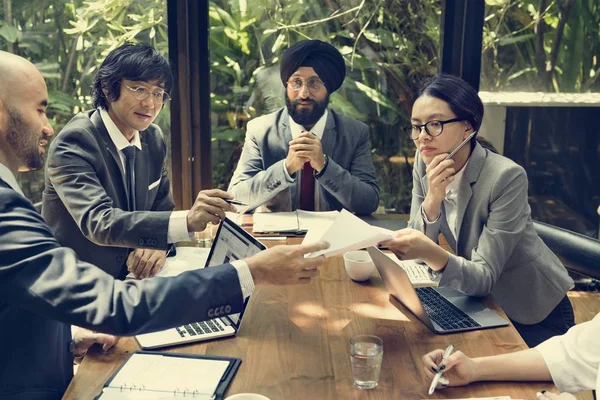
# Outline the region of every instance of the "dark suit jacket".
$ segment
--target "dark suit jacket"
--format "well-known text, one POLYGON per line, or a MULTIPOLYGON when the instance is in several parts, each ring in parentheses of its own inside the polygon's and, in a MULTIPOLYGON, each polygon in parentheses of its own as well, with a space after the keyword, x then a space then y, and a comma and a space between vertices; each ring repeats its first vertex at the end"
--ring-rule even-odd
POLYGON ((195 321, 206 320, 218 308, 229 305, 233 314, 242 310, 242 295, 237 272, 231 264, 187 272, 173 278, 154 278, 141 280, 119 281, 93 265, 78 260, 73 251, 58 244, 48 227, 30 202, 0 179, 0 399, 60 399, 72 377, 73 359, 68 350, 71 324, 115 335, 125 336, 164 329, 195 321))
POLYGON ((174 206, 170 190, 170 184, 165 167, 166 147, 161 131, 156 125, 152 125, 145 131, 139 132, 143 150, 137 154, 135 163, 136 183, 136 212, 128 212, 125 175, 118 151, 111 139, 98 111, 89 111, 75 116, 53 140, 49 149, 42 209, 42 214, 60 244, 74 249, 82 260, 92 262, 113 276, 118 277, 129 253, 129 248, 144 248, 167 249, 168 221, 174 206))
MULTIPOLYGON (((329 109, 322 140, 323 151, 328 157, 328 166, 320 177, 316 178, 315 190, 319 190, 319 200, 318 209, 322 211, 347 209, 357 214, 368 215, 375 211, 379 204, 380 191, 373 164, 369 142, 369 131, 367 125, 329 109)), ((249 203, 251 209, 264 205, 269 211, 293 211, 299 207, 299 179, 289 182, 284 172, 284 165, 292 136, 287 109, 285 107, 272 113, 252 120, 248 124, 244 146, 239 162, 228 189, 238 200, 249 203)))

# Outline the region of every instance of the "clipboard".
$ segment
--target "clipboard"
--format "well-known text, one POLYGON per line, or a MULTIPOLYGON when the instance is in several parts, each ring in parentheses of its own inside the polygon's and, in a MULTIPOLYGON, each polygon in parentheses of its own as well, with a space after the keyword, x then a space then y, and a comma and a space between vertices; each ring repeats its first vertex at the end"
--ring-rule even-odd
MULTIPOLYGON (((242 360, 238 358, 204 355, 137 350, 131 353, 129 357, 123 363, 106 382, 103 387, 102 392, 96 399, 102 400, 147 398, 149 392, 155 392, 159 395, 165 395, 176 398, 181 397, 204 399, 222 400, 228 387, 238 370, 242 360), (165 361, 174 362, 171 358, 183 360, 200 360, 226 362, 228 363, 221 376, 216 386, 215 390, 211 393, 204 393, 186 388, 182 388, 174 386, 166 390, 159 390, 147 388, 134 382, 127 384, 122 383, 124 377, 120 377, 128 364, 136 355, 168 357, 168 359, 163 358, 153 360, 158 363, 165 361)), ((223 364, 219 362, 219 369, 222 369, 223 364)), ((136 362, 142 361, 140 360, 136 358, 136 362)), ((197 377, 198 381, 203 377, 197 377)), ((147 371, 141 371, 142 374, 147 371)), ((189 361, 185 361, 188 365, 189 361)))

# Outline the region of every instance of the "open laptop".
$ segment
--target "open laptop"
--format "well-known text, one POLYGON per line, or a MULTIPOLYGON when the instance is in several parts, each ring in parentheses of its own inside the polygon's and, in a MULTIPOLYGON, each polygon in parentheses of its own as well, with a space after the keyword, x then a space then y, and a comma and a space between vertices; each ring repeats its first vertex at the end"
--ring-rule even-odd
MULTIPOLYGON (((135 337, 142 349, 151 349, 213 339, 235 335, 239 329, 249 298, 247 298, 240 313, 200 322, 196 322, 167 330, 138 335, 135 337)), ((226 218, 220 225, 213 242, 208 258, 204 267, 210 267, 249 257, 267 248, 230 219, 226 218)))
POLYGON ((480 298, 468 296, 455 289, 447 287, 424 287, 416 288, 412 285, 407 273, 385 254, 375 247, 369 247, 367 250, 371 257, 389 292, 435 333, 442 334, 459 332, 504 326, 508 325, 507 321, 502 318, 495 312, 485 307, 480 298))

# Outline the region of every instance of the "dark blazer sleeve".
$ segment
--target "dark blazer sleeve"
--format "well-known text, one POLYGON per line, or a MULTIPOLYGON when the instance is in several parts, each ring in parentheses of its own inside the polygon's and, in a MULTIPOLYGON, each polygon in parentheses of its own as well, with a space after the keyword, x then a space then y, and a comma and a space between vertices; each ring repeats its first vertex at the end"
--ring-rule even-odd
MULTIPOLYGON (((114 207, 113 201, 104 188, 96 171, 104 171, 100 145, 91 132, 91 122, 88 128, 81 123, 65 129, 51 142, 45 175, 84 236, 96 244, 109 246, 126 247, 167 248, 168 222, 172 211, 126 211, 114 207)), ((169 179, 164 179, 159 186, 163 198, 153 206, 158 210, 168 208, 172 201, 167 194, 169 179)), ((163 173, 166 178, 166 172, 163 167, 163 173)))
POLYGON ((93 265, 78 261, 74 252, 57 244, 48 227, 29 201, 22 196, 0 184, 0 271, 0 302, 60 321, 107 333, 124 336, 164 329, 193 321, 210 320, 209 311, 230 305, 232 314, 242 310, 242 294, 237 271, 230 264, 187 272, 173 278, 155 278, 125 282, 117 280, 93 265))

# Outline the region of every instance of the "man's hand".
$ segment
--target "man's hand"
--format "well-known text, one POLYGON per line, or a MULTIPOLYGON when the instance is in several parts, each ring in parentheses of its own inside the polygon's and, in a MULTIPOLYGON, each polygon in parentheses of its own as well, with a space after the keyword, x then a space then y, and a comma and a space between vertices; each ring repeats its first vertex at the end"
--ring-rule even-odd
MULTIPOLYGON (((305 132, 300 135, 289 143, 290 152, 288 153, 288 157, 292 152, 299 157, 308 161, 309 161, 314 170, 318 173, 324 168, 325 160, 325 156, 322 149, 321 141, 313 134, 309 132, 305 132)), ((287 159, 286 157, 286 168, 287 166, 287 159)), ((301 164, 298 169, 302 168, 301 164)))
POLYGON ((73 327, 73 334, 71 346, 71 351, 75 357, 81 357, 85 355, 90 347, 96 343, 102 344, 102 350, 107 351, 119 342, 120 337, 96 332, 80 327, 73 327))
POLYGON ((328 248, 329 244, 325 242, 319 242, 308 245, 285 245, 273 247, 262 252, 245 260, 251 272, 255 284, 276 285, 281 285, 303 283, 309 283, 313 277, 318 274, 317 268, 323 264, 325 260, 324 256, 309 258, 304 258, 304 255, 328 248))
POLYGON ((140 248, 135 250, 129 254, 126 264, 129 272, 133 273, 137 279, 141 279, 154 276, 164 267, 167 252, 163 250, 145 249, 140 248))
POLYGON ((188 232, 198 232, 203 231, 208 223, 217 224, 226 217, 225 211, 235 212, 237 211, 235 207, 224 200, 232 200, 233 196, 227 192, 217 189, 200 191, 192 208, 188 211, 187 218, 188 232))

